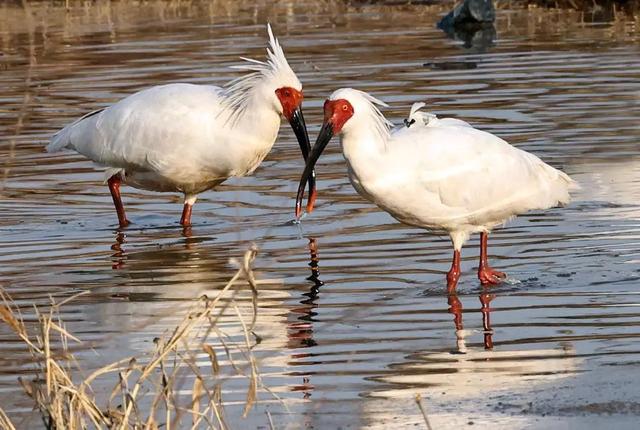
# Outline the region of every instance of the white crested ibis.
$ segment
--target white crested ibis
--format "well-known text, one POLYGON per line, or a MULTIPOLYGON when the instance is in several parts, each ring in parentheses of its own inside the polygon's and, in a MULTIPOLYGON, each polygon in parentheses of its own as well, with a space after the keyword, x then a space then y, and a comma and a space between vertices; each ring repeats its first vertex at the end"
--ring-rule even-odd
MULTIPOLYGON (((121 183, 142 189, 161 192, 179 192, 184 194, 184 207, 180 224, 187 226, 191 224, 191 211, 198 194, 214 187, 229 178, 249 175, 256 169, 272 148, 281 125, 281 116, 288 120, 296 136, 305 160, 311 148, 301 107, 303 96, 301 83, 289 65, 281 47, 268 24, 269 45, 266 62, 242 58, 248 62, 233 68, 248 70, 248 74, 231 82, 225 87, 179 83, 151 87, 131 95, 106 108, 89 113, 56 133, 47 147, 49 153, 70 148, 106 168, 106 176, 121 228, 129 224, 120 195, 121 183)), ((312 177, 310 184, 310 195, 315 196, 315 182, 312 177)))
POLYGON ((309 156, 301 178, 296 201, 296 217, 300 217, 305 184, 311 177, 316 162, 333 135, 339 134, 350 181, 358 193, 384 210, 401 222, 433 231, 448 233, 454 246, 453 263, 446 277, 449 290, 455 289, 460 275, 460 249, 472 233, 481 233, 480 262, 477 275, 482 284, 497 284, 504 278, 505 274, 491 268, 487 260, 487 241, 489 232, 519 214, 532 210, 543 209, 566 204, 570 201, 569 190, 578 186, 569 176, 545 163, 536 156, 512 146, 497 136, 474 128, 464 121, 447 118, 443 119, 418 111, 424 104, 415 104, 405 125, 393 129, 377 107, 387 105, 364 92, 347 88, 336 90, 324 104, 324 123, 309 156))

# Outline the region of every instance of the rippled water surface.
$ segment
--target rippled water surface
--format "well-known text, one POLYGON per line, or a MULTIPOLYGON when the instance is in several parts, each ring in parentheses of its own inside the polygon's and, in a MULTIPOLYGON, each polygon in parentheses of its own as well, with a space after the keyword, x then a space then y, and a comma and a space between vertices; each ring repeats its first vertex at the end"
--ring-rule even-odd
MULTIPOLYGON (((449 38, 434 27, 442 9, 421 6, 347 7, 338 2, 280 2, 275 6, 242 2, 152 3, 141 6, 102 3, 70 10, 33 3, 29 11, 4 5, 0 13, 0 283, 24 309, 85 290, 91 292, 62 308, 67 327, 94 349, 81 348, 84 369, 150 350, 152 339, 176 323, 193 298, 220 288, 235 271, 228 259, 239 257, 254 242, 259 248, 255 275, 271 282, 260 289, 257 333, 264 340, 254 348, 263 381, 282 400, 262 391, 263 403, 238 426, 268 426, 265 410, 270 411, 276 428, 407 427, 424 424, 413 397, 420 392, 434 429, 466 425, 511 428, 597 428, 614 423, 620 428, 634 428, 640 416, 640 51, 636 21, 590 22, 590 17, 566 12, 500 10, 495 30, 469 37, 449 38), (228 68, 242 56, 264 58, 265 23, 270 20, 305 88, 305 115, 313 138, 320 127, 322 100, 334 89, 348 85, 366 90, 391 104, 384 114, 399 124, 415 101, 425 101, 437 115, 460 117, 535 154, 574 177, 583 187, 568 207, 523 215, 492 235, 489 248, 493 265, 510 273, 511 283, 483 290, 476 278, 477 236, 463 249, 463 273, 456 297, 446 297, 444 281, 451 254, 450 241, 400 224, 354 193, 337 145, 332 143, 318 166, 320 196, 317 210, 299 226, 292 225, 294 193, 302 165, 293 133, 284 126, 273 151, 252 177, 229 180, 217 190, 203 194, 195 207, 192 231, 179 228, 180 196, 148 193, 124 187, 124 200, 134 225, 118 233, 115 213, 100 169, 74 153, 45 154, 42 148, 52 133, 79 116, 150 85, 179 81, 222 84, 239 74, 228 68), (323 285, 308 279, 316 265, 323 285)), ((23 346, 0 324, 0 405, 18 420, 29 416, 30 404, 20 393, 15 377, 27 371, 23 346)), ((229 384, 226 395, 231 402, 244 400, 246 386, 229 384)), ((233 337, 243 332, 231 316, 223 327, 233 337)))

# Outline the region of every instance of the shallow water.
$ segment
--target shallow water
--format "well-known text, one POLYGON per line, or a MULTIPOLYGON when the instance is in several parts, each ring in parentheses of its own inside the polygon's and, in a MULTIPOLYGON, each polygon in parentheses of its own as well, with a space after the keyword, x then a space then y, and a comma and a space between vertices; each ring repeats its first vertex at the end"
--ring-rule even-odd
MULTIPOLYGON (((85 290, 91 292, 62 308, 67 327, 95 350, 81 349, 85 369, 151 349, 151 339, 174 325, 191 299, 221 287, 235 271, 228 259, 240 257, 252 242, 261 249, 255 265, 258 278, 275 281, 260 290, 257 333, 264 339, 255 349, 264 383, 283 400, 262 392, 263 403, 240 425, 268 427, 265 409, 271 412, 276 428, 412 427, 424 422, 413 396, 420 392, 434 429, 466 425, 512 428, 597 428, 609 423, 633 429, 640 413, 640 205, 640 47, 636 21, 600 23, 570 12, 500 11, 496 30, 464 41, 448 38, 434 27, 442 9, 417 6, 348 7, 332 1, 265 5, 247 2, 151 3, 142 7, 103 3, 69 11, 37 3, 26 13, 7 5, 0 7, 0 263, 0 282, 24 309, 85 290), (266 22, 270 20, 305 88, 305 114, 312 139, 319 128, 323 98, 343 85, 364 89, 388 102, 387 117, 400 124, 414 101, 425 101, 437 115, 461 117, 535 154, 574 177, 583 186, 569 207, 524 215, 490 236, 492 265, 509 273, 511 283, 483 290, 475 277, 478 237, 463 250, 463 273, 456 298, 446 298, 444 280, 451 253, 449 241, 400 224, 355 194, 335 142, 318 165, 320 196, 316 211, 299 226, 292 225, 294 193, 302 165, 294 135, 285 126, 271 154, 252 177, 229 180, 218 190, 203 194, 195 207, 192 231, 179 228, 180 197, 123 189, 132 226, 123 233, 116 230, 116 217, 100 170, 74 153, 45 154, 42 147, 53 132, 80 115, 150 85, 178 81, 221 84, 238 75, 227 67, 238 63, 237 56, 263 58, 266 22), (321 287, 311 279, 310 262, 318 266, 321 287)), ((18 420, 29 416, 30 403, 17 392, 16 376, 27 371, 23 347, 0 325, 0 405, 18 420)), ((231 383, 225 394, 230 401, 243 401, 246 385, 231 383)), ((238 322, 230 317, 223 326, 233 337, 242 334, 238 322)))

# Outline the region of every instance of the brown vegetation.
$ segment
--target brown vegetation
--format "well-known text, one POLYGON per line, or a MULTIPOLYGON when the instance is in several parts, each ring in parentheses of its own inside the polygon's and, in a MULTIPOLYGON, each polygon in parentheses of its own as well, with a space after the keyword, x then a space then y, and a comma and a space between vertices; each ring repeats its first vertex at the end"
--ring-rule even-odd
MULTIPOLYGON (((58 303, 52 302, 48 310, 34 309, 35 323, 28 323, 21 311, 4 290, 0 289, 0 318, 22 342, 32 357, 34 377, 28 379, 18 378, 24 392, 30 397, 46 428, 55 429, 117 428, 156 429, 160 427, 229 428, 225 419, 222 385, 228 377, 222 377, 221 366, 215 345, 224 349, 234 377, 239 375, 248 379, 248 388, 244 408, 245 417, 256 401, 260 382, 257 365, 252 353, 252 330, 256 320, 257 281, 253 277, 251 266, 257 250, 251 249, 246 254, 237 272, 215 298, 201 297, 171 332, 160 338, 154 339, 155 349, 149 355, 141 357, 127 357, 97 369, 87 376, 81 371, 79 363, 69 347, 70 342, 82 342, 66 330, 59 313, 59 308, 79 295, 74 296, 58 303), (217 322, 227 309, 234 311, 244 331, 244 346, 229 345, 217 328, 217 322), (238 284, 243 277, 254 295, 252 322, 246 323, 234 300, 238 290, 231 288, 238 284), (113 388, 107 399, 99 399, 92 386, 98 379, 110 378, 113 388), (192 379, 191 397, 182 405, 178 393, 181 382, 192 379), (204 370, 196 364, 197 354, 208 357, 209 363, 204 370), (232 352, 242 355, 242 364, 233 361, 232 352)), ((6 413, 0 409, 0 428, 15 429, 6 413)))
POLYGON ((536 7, 562 9, 573 10, 599 16, 601 21, 609 21, 618 18, 621 14, 637 15, 640 10, 640 0, 527 0, 525 3, 530 7, 536 7))

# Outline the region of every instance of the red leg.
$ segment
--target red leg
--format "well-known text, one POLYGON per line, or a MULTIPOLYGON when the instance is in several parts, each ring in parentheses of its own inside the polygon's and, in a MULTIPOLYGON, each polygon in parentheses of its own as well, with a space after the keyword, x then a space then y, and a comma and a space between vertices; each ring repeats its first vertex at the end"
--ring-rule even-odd
POLYGON ((447 288, 450 295, 455 291, 460 275, 460 250, 454 250, 452 265, 450 270, 447 274, 447 288))
POLYGON ((130 224, 126 217, 124 206, 121 199, 120 190, 121 180, 119 174, 116 174, 109 178, 107 182, 111 193, 114 205, 116 209, 120 227, 125 227, 130 224))
POLYGON ((191 225, 191 217, 193 204, 186 202, 184 205, 182 214, 180 222, 180 224, 186 227, 191 225))
POLYGON ((487 247, 488 237, 488 233, 483 232, 481 235, 480 258, 480 262, 478 270, 478 277, 482 285, 493 284, 499 284, 506 277, 505 273, 495 270, 490 267, 488 263, 487 247))

